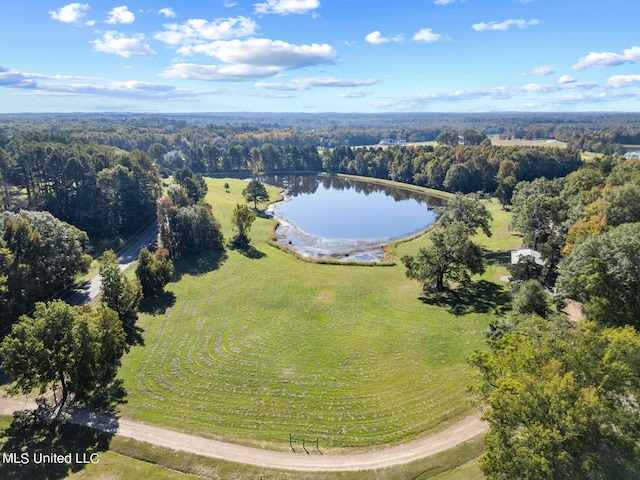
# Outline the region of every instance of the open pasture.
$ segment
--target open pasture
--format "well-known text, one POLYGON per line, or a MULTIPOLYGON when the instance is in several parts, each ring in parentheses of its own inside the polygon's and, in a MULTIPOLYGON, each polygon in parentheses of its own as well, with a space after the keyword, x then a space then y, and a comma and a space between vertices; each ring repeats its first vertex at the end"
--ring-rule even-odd
POLYGON ((492 135, 488 135, 493 145, 504 146, 526 146, 545 147, 566 148, 567 144, 563 142, 553 139, 535 139, 531 140, 523 139, 500 139, 500 135, 494 134, 492 135))
MULTIPOLYGON (((448 307, 421 302, 421 285, 406 278, 401 262, 391 268, 317 264, 303 261, 265 243, 273 227, 271 219, 259 218, 251 229, 252 248, 244 251, 229 250, 223 258, 184 259, 177 263, 178 280, 168 285, 166 295, 145 307, 152 313, 142 314, 138 323, 144 330, 145 346, 134 346, 124 360, 121 375, 129 392, 128 403, 120 408, 129 417, 182 431, 280 450, 289 450, 289 434, 319 440, 322 451, 372 447, 400 442, 438 431, 472 413, 466 389, 469 369, 465 359, 474 349, 482 348, 482 332, 494 315, 494 310, 471 305, 463 314, 448 307)), ((208 179, 210 202, 227 238, 231 235, 230 216, 234 205, 243 202, 240 192, 246 183, 235 179, 208 179), (222 187, 226 181, 231 185, 229 193, 222 187)), ((397 255, 411 253, 427 240, 422 237, 397 246, 397 255)), ((273 200, 278 191, 269 189, 273 200)))

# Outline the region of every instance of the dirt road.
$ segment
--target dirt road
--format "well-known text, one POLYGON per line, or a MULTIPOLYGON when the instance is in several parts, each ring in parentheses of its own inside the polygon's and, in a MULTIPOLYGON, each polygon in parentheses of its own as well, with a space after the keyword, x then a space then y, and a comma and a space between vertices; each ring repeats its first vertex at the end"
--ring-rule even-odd
MULTIPOLYGON (((243 446, 181 433, 171 430, 125 419, 98 415, 85 410, 76 410, 67 414, 67 421, 163 447, 217 459, 269 468, 299 471, 316 471, 327 472, 373 470, 400 465, 424 458, 452 448, 485 432, 488 426, 476 416, 471 416, 443 431, 427 437, 400 445, 370 452, 341 455, 323 455, 312 446, 307 447, 309 454, 305 453, 301 445, 296 445, 297 452, 278 452, 243 446)), ((35 403, 22 397, 10 398, 0 398, 0 414, 9 415, 14 411, 35 407, 35 403)))
MULTIPOLYGON (((139 238, 118 257, 120 270, 123 271, 136 260, 141 249, 154 242, 158 236, 158 225, 154 222, 151 226, 144 231, 139 238)), ((102 279, 100 275, 97 275, 83 285, 72 295, 65 301, 71 305, 83 305, 88 303, 98 296, 100 292, 102 279)))

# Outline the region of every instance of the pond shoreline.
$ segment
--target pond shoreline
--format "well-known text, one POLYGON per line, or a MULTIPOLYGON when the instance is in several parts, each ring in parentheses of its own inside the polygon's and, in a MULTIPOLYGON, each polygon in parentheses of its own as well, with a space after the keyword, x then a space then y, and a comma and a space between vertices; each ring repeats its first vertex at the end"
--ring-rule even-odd
MULTIPOLYGON (((273 232, 267 242, 273 246, 294 255, 302 260, 315 263, 349 265, 382 266, 397 264, 394 254, 396 245, 418 238, 430 230, 435 224, 435 216, 432 212, 434 204, 438 205, 450 197, 449 193, 430 190, 423 187, 411 186, 396 182, 345 175, 318 174, 305 176, 283 176, 274 183, 273 178, 260 178, 263 182, 280 189, 281 198, 269 204, 266 213, 273 218, 273 232), (297 196, 312 196, 321 186, 325 186, 323 192, 337 190, 340 195, 345 190, 350 194, 356 191, 358 195, 363 193, 368 197, 382 197, 388 203, 387 197, 393 198, 397 209, 397 203, 405 201, 415 202, 408 205, 411 209, 421 208, 421 204, 425 204, 430 213, 422 218, 428 225, 412 232, 397 234, 391 237, 371 239, 345 238, 326 238, 317 234, 311 234, 278 211, 278 206, 297 196), (343 179, 344 184, 328 184, 326 179, 343 179), (305 183, 311 183, 311 190, 305 191, 303 187, 305 183), (306 181, 315 178, 316 183, 306 181)), ((379 199, 373 198, 372 202, 367 198, 366 201, 373 204, 373 212, 369 212, 368 226, 381 220, 374 206, 379 199)), ((392 224, 398 214, 391 211, 392 224)), ((337 202, 340 208, 348 205, 337 202)), ((331 219, 337 218, 334 211, 331 219)), ((405 207, 401 207, 404 214, 405 207)), ((388 219, 390 214, 386 211, 388 219)), ((412 221, 414 216, 410 214, 412 221)))

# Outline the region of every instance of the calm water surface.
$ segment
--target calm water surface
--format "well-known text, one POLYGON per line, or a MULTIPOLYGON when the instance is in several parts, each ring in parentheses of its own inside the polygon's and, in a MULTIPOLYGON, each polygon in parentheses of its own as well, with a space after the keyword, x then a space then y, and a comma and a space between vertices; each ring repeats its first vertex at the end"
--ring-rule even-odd
POLYGON ((339 177, 325 176, 281 176, 277 177, 263 177, 260 181, 285 188, 285 201, 272 205, 270 210, 280 223, 276 233, 279 242, 288 246, 304 256, 316 258, 332 258, 340 260, 380 261, 385 257, 381 246, 392 241, 411 236, 424 230, 434 222, 435 214, 431 208, 440 204, 441 200, 408 190, 339 177))

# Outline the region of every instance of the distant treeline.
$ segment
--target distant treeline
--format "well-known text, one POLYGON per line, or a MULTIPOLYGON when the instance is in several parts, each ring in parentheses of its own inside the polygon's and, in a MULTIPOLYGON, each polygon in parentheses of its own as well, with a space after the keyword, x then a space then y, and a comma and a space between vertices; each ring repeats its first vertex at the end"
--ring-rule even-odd
POLYGON ((488 144, 456 146, 444 145, 395 146, 387 148, 377 147, 353 147, 341 146, 331 149, 318 149, 314 147, 277 146, 267 143, 258 148, 234 147, 223 149, 207 146, 189 149, 182 154, 157 157, 162 167, 172 170, 185 166, 198 173, 215 174, 226 172, 268 172, 323 171, 335 173, 345 173, 392 180, 455 192, 468 193, 478 191, 494 193, 501 183, 507 181, 514 186, 517 182, 541 177, 554 178, 563 176, 577 169, 582 164, 579 150, 573 149, 492 146, 488 144))
POLYGON ((382 114, 312 114, 223 113, 219 114, 172 114, 155 115, 133 114, 92 114, 0 115, 0 144, 8 138, 30 132, 49 135, 52 141, 70 136, 77 139, 120 148, 127 151, 138 149, 146 152, 155 143, 161 144, 169 151, 200 148, 206 145, 226 149, 235 146, 251 148, 265 144, 325 147, 375 145, 382 139, 405 140, 412 142, 434 141, 442 132, 473 130, 489 135, 496 134, 506 138, 551 139, 566 141, 572 146, 586 150, 607 152, 620 144, 638 144, 640 133, 640 115, 632 113, 478 113, 472 114, 434 113, 382 114))
POLYGON ((479 134, 474 137, 468 129, 463 138, 479 140, 481 145, 456 145, 459 135, 441 134, 438 138, 455 144, 379 147, 360 147, 340 146, 333 148, 265 143, 258 147, 236 146, 221 148, 206 143, 170 153, 163 144, 154 143, 145 151, 135 149, 130 152, 61 133, 15 135, 0 144, 0 191, 3 209, 15 211, 24 208, 44 210, 92 235, 105 236, 132 233, 154 215, 156 200, 160 192, 159 173, 169 174, 185 167, 204 175, 229 173, 284 172, 316 172, 345 173, 391 180, 455 192, 496 192, 508 203, 511 191, 519 181, 561 177, 575 170, 581 165, 580 152, 574 149, 493 146, 479 134))

